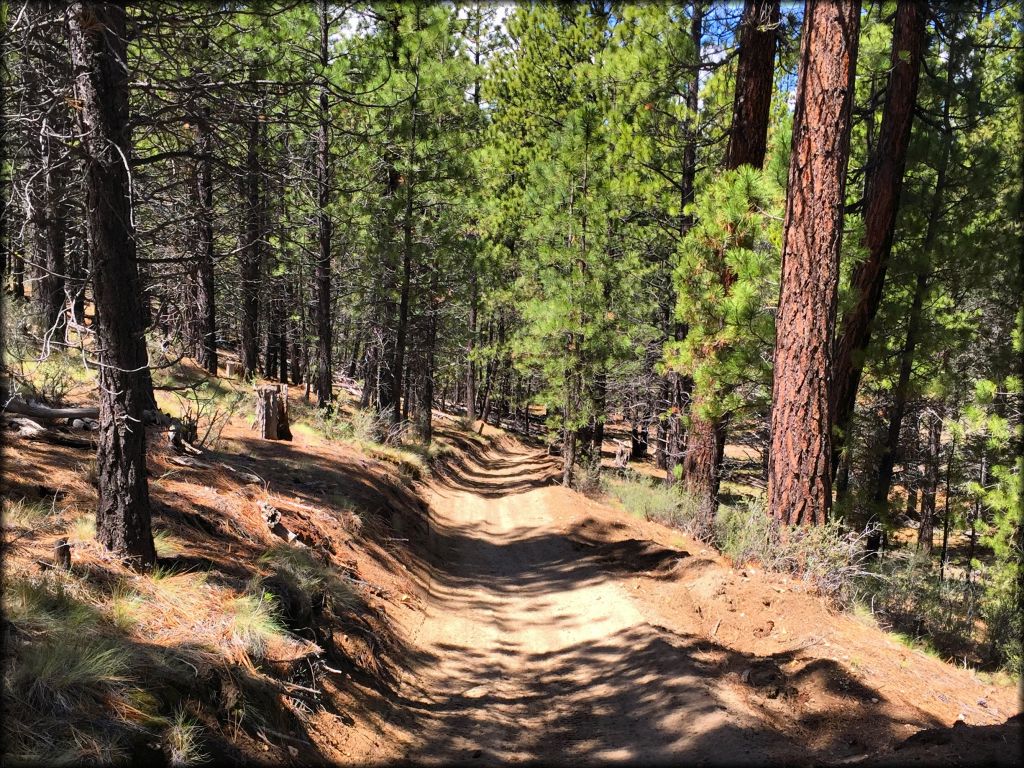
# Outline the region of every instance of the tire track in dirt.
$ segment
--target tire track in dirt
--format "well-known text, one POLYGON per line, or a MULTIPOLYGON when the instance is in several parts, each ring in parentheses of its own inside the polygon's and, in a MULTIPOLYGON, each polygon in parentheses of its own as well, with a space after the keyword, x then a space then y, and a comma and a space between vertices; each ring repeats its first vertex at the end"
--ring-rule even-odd
POLYGON ((424 764, 531 762, 555 763, 638 762, 758 763, 800 758, 802 751, 750 714, 700 662, 701 634, 672 631, 648 622, 639 603, 629 596, 629 575, 609 569, 574 543, 556 522, 580 497, 550 483, 555 467, 541 452, 524 452, 493 457, 484 464, 471 464, 446 486, 432 490, 431 548, 440 565, 434 571, 423 621, 412 640, 429 658, 416 673, 417 714, 405 757, 424 764))

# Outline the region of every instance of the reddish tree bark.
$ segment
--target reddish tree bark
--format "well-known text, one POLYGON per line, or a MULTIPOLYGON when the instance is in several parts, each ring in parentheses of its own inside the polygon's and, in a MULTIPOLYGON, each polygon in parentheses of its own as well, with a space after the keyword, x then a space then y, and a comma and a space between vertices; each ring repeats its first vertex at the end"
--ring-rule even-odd
POLYGON ((121 4, 79 1, 67 10, 69 44, 74 70, 74 88, 86 161, 87 222, 92 265, 97 337, 100 362, 100 424, 98 446, 99 507, 97 513, 97 538, 104 546, 137 565, 149 566, 157 559, 151 532, 151 517, 146 467, 143 410, 152 399, 151 380, 148 373, 128 173, 131 142, 128 114, 128 73, 125 67, 126 51, 125 9, 121 4))
POLYGON ((771 442, 768 487, 769 508, 773 517, 786 524, 824 524, 831 509, 831 461, 830 410, 831 348, 835 322, 847 157, 859 28, 860 3, 852 0, 808 0, 805 6, 784 230, 781 288, 777 315, 771 417, 771 442))
POLYGON ((916 0, 900 0, 895 17, 889 78, 878 141, 869 163, 864 199, 865 247, 869 256, 854 269, 851 281, 858 302, 844 315, 835 353, 832 401, 833 442, 832 471, 834 477, 852 416, 864 358, 870 339, 871 325, 881 302, 887 266, 891 251, 918 87, 920 69, 924 51, 927 3, 916 0))
POLYGON ((706 419, 698 413, 702 402, 694 400, 691 410, 691 424, 687 436, 687 447, 683 467, 685 487, 688 493, 694 497, 698 505, 698 524, 695 532, 698 538, 709 539, 713 531, 715 517, 717 512, 721 470, 729 417, 728 413, 717 419, 706 419))

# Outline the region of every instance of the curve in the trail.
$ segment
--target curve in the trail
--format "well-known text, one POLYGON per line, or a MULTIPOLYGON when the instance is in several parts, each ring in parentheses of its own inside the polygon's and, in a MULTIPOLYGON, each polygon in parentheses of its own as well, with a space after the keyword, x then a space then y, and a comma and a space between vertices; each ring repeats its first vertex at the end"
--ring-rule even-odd
POLYGON ((556 473, 551 461, 538 451, 487 456, 432 492, 432 547, 440 565, 432 575, 430 602, 414 641, 430 658, 417 675, 417 717, 407 758, 425 764, 535 762, 547 764, 618 762, 760 763, 794 758, 800 754, 786 739, 734 705, 727 690, 693 658, 702 646, 701 636, 649 624, 640 605, 629 596, 628 577, 602 566, 563 533, 565 521, 580 497, 551 483, 556 473))

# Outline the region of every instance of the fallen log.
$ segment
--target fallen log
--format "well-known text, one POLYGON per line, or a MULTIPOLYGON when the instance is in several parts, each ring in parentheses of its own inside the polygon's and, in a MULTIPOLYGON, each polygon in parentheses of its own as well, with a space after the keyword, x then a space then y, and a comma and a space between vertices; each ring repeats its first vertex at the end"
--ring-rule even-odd
MULTIPOLYGON (((34 402, 27 402, 19 398, 12 398, 3 404, 3 411, 46 421, 56 421, 80 419, 85 420, 99 420, 99 408, 90 406, 82 407, 67 407, 59 408, 42 405, 34 402)), ((170 423, 170 417, 160 411, 144 410, 143 417, 144 423, 166 426, 170 423)))
POLYGON ((4 430, 21 438, 36 441, 44 442, 76 448, 94 449, 96 447, 94 441, 70 436, 56 430, 50 429, 27 417, 7 416, 4 422, 4 430))
POLYGON ((55 408, 34 403, 29 403, 19 399, 12 399, 2 407, 5 412, 18 414, 50 421, 65 419, 99 419, 99 407, 79 407, 55 408))

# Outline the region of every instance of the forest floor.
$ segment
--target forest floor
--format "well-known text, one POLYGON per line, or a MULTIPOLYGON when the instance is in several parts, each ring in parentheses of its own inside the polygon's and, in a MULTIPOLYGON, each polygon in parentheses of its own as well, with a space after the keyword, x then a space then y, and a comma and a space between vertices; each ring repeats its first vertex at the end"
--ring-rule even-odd
MULTIPOLYGON (((488 426, 483 437, 457 429, 438 413, 436 442, 442 448, 421 475, 408 454, 327 437, 300 423, 291 443, 258 440, 238 413, 197 466, 183 467, 159 435, 149 441, 150 486, 161 555, 156 574, 134 574, 111 560, 88 536, 96 492, 89 480, 90 451, 14 439, 5 450, 4 507, 29 500, 46 508, 35 517, 4 515, 5 610, 21 599, 24 582, 55 588, 96 615, 93 634, 125 654, 123 674, 161 703, 160 712, 186 711, 202 730, 202 751, 217 761, 466 764, 522 763, 876 763, 1017 764, 1022 750, 1018 690, 907 647, 877 627, 831 609, 797 579, 732 564, 676 530, 631 516, 614 503, 560 487, 557 459, 488 426), (304 552, 350 581, 352 594, 255 645, 239 642, 238 602, 255 587, 287 576, 283 563, 300 563, 304 552), (73 569, 65 574, 48 566, 54 542, 64 535, 73 543, 73 569), (280 526, 270 529, 263 518, 267 504, 280 512, 280 526)), ((77 744, 123 691, 113 686, 105 697, 84 696, 80 713, 32 711, 14 734, 47 755, 35 734, 57 732, 78 717, 77 744)), ((22 600, 11 615, 10 631, 57 650, 68 640, 45 622, 32 624, 22 600)), ((102 744, 114 727, 96 729, 87 758, 139 756, 140 743, 102 744)), ((124 698, 116 728, 152 727, 135 698, 124 698)))

